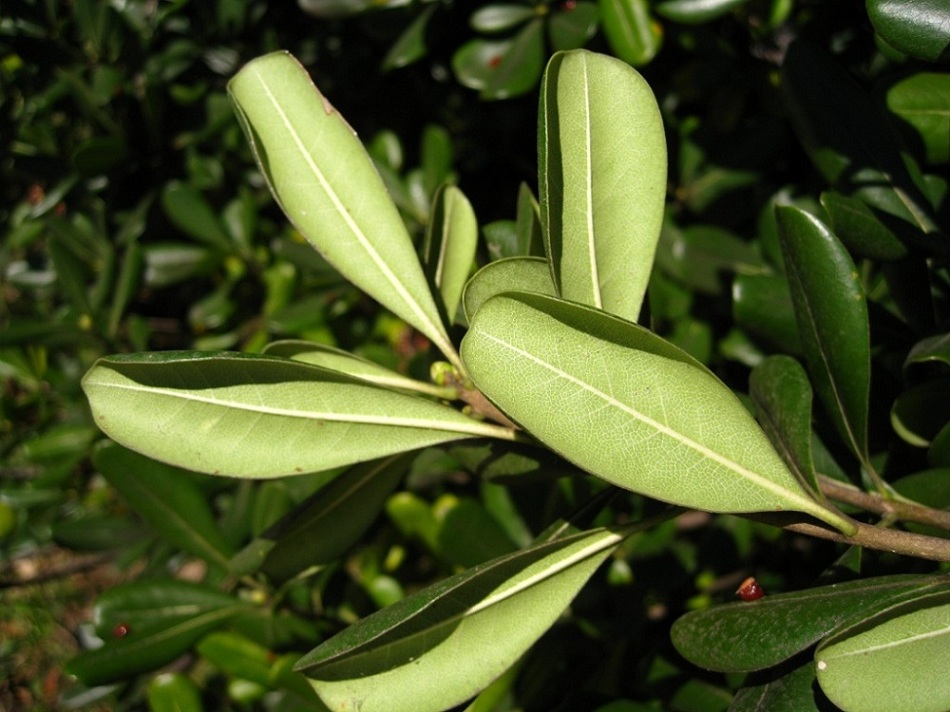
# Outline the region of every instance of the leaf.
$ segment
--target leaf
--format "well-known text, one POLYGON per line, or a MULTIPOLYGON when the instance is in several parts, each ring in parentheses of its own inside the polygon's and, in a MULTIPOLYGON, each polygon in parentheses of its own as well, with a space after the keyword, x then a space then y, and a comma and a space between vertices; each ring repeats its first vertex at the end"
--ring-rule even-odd
POLYGON ((906 442, 917 447, 928 447, 939 433, 950 421, 950 378, 944 377, 930 380, 908 388, 895 399, 891 409, 891 423, 896 433, 906 442))
POLYGON ((473 209, 465 195, 456 186, 446 185, 437 190, 433 203, 433 208, 427 228, 424 253, 427 273, 440 292, 447 319, 451 322, 457 311, 465 283, 472 272, 478 240, 478 225, 473 209))
POLYGON ((81 653, 67 664, 66 671, 91 687, 115 682, 159 667, 170 662, 185 652, 203 636, 247 609, 246 605, 230 595, 204 585, 172 579, 142 580, 114 587, 100 596, 92 614, 97 635, 107 640, 102 647, 81 653))
POLYGON ((637 72, 621 60, 581 50, 554 54, 542 80, 538 135, 540 200, 544 240, 561 297, 598 307, 634 322, 638 318, 653 262, 662 219, 667 175, 664 129, 652 90, 637 72))
POLYGON ((551 47, 553 51, 565 51, 578 49, 595 35, 598 25, 598 9, 596 3, 579 0, 572 3, 563 3, 552 12, 548 20, 547 27, 551 47))
POLYGON ((611 49, 617 57, 634 66, 640 66, 648 63, 657 55, 662 43, 662 29, 650 13, 650 7, 646 0, 598 0, 602 26, 611 49))
POLYGON ((810 214, 791 206, 778 206, 776 212, 783 253, 804 355, 815 389, 848 447, 863 463, 868 461, 867 427, 870 383, 870 346, 867 307, 858 272, 846 250, 826 226, 810 214))
POLYGON ((815 653, 818 683, 831 701, 848 712, 876 712, 883 709, 893 712, 942 712, 950 708, 950 677, 946 673, 950 666, 950 594, 943 592, 897 605, 866 620, 824 642, 815 653))
POLYGON ((556 297, 556 291, 552 281, 548 261, 542 258, 526 257, 513 257, 494 261, 483 267, 466 284, 463 296, 463 303, 467 320, 471 322, 481 305, 492 296, 509 291, 535 292, 556 297))
POLYGON ((353 466, 326 486, 312 495, 272 526, 246 548, 261 551, 259 568, 274 581, 283 582, 311 566, 327 565, 335 561, 357 542, 377 517, 387 498, 398 485, 411 463, 414 456, 405 454, 353 466))
POLYGON ((875 30, 889 45, 910 56, 933 62, 946 61, 950 58, 950 8, 941 0, 867 0, 868 15, 875 30))
POLYGON ((721 294, 731 274, 763 274, 768 271, 764 261, 755 246, 742 240, 732 233, 713 225, 695 225, 682 229, 668 221, 664 226, 656 257, 657 264, 666 272, 681 282, 697 291, 709 294, 721 294))
POLYGON ((450 361, 457 362, 457 354, 448 337, 414 249, 411 238, 371 159, 348 124, 319 92, 302 66, 287 52, 276 52, 249 62, 228 84, 228 91, 253 152, 279 205, 301 234, 347 279, 426 335, 450 361))
POLYGON ((232 551, 216 521, 207 500, 207 496, 196 485, 191 474, 148 458, 112 443, 103 442, 93 452, 93 462, 96 468, 155 532, 172 545, 216 565, 227 568, 232 551))
POLYGON ((340 372, 379 386, 430 395, 449 400, 455 398, 455 391, 429 383, 415 380, 367 359, 331 346, 303 340, 282 340, 269 343, 262 353, 305 363, 340 372))
POLYGON ((382 63, 382 70, 386 71, 407 66, 421 59, 427 51, 425 37, 429 22, 432 16, 439 7, 434 4, 423 9, 407 28, 400 35, 396 42, 391 46, 382 63))
POLYGON ((904 365, 905 369, 914 364, 920 364, 934 362, 950 365, 950 332, 923 339, 915 344, 909 352, 904 365))
POLYGON ((817 498, 821 496, 812 458, 812 391, 806 372, 795 359, 785 356, 773 356, 760 363, 750 374, 750 396, 755 406, 758 419, 774 447, 782 456, 786 464, 804 486, 817 498))
POLYGON ((879 260, 897 260, 907 255, 907 248, 864 201, 846 196, 833 191, 827 191, 821 194, 821 204, 828 213, 831 228, 853 254, 879 260))
POLYGON ((465 86, 478 91, 483 99, 506 99, 521 95, 534 88, 542 71, 544 52, 542 19, 530 20, 513 38, 499 40, 478 38, 465 43, 452 57, 452 67, 458 81, 465 86))
POLYGON ((929 202, 912 178, 890 127, 876 103, 832 60, 805 42, 798 41, 789 48, 783 68, 782 84, 790 119, 803 146, 814 164, 832 186, 847 195, 859 198, 890 218, 889 226, 903 241, 912 240, 930 249, 946 251, 945 241, 926 234, 938 232, 929 202))
POLYGON ((749 0, 666 0, 656 5, 656 12, 666 18, 684 24, 700 24, 705 23, 729 13, 749 0))
POLYGON ((822 712, 816 703, 813 687, 815 680, 814 666, 810 661, 786 674, 763 684, 744 687, 737 692, 729 708, 729 712, 822 712))
POLYGON ((815 502, 790 473, 748 411, 733 393, 697 361, 645 329, 594 309, 539 295, 518 293, 493 297, 480 308, 462 345, 463 358, 476 387, 523 427, 553 450, 585 470, 620 487, 678 505, 717 512, 804 511, 845 531, 854 532, 854 525, 815 502))
POLYGON ((474 420, 444 405, 369 384, 338 372, 276 357, 220 352, 168 352, 108 357, 98 361, 82 380, 97 423, 111 438, 150 457, 201 472, 239 477, 272 477, 320 471, 448 441, 477 436, 513 438, 511 430, 474 420))
POLYGON ((516 218, 517 248, 514 254, 501 256, 533 256, 544 257, 544 246, 542 230, 540 219, 540 207, 531 190, 525 183, 521 183, 519 187, 516 218))
POLYGON ((469 25, 478 32, 489 34, 509 31, 531 19, 535 15, 535 11, 529 6, 510 4, 489 4, 475 11, 469 18, 469 25))
POLYGON ((950 576, 932 576, 900 575, 859 580, 807 589, 802 591, 769 595, 753 602, 739 602, 691 612, 678 619, 671 628, 671 640, 678 651, 689 661, 703 668, 723 672, 748 672, 772 667, 806 649, 827 636, 844 629, 896 604, 950 588, 950 576))
POLYGON ((903 79, 888 90, 886 100, 889 109, 911 126, 924 147, 927 162, 933 165, 940 165, 950 163, 950 75, 944 74, 919 72, 903 79))
POLYGON ((224 229, 221 221, 215 211, 199 191, 180 181, 171 181, 164 186, 161 197, 162 205, 171 222, 183 232, 209 247, 228 251, 231 247, 231 241, 224 229))
POLYGON ((478 693, 508 669, 553 623, 596 569, 624 538, 622 534, 603 528, 538 544, 472 568, 436 584, 354 624, 302 658, 295 667, 309 677, 318 694, 332 710, 357 708, 365 712, 420 712, 443 710, 461 703, 478 693))
POLYGON ((198 686, 188 677, 180 673, 166 672, 155 676, 148 685, 147 694, 148 704, 150 712, 203 712, 198 686))
POLYGON ((735 277, 732 287, 732 313, 735 324, 754 336, 762 339, 784 353, 794 355, 801 354, 801 344, 795 318, 788 282, 782 276, 766 274, 740 274, 735 277))

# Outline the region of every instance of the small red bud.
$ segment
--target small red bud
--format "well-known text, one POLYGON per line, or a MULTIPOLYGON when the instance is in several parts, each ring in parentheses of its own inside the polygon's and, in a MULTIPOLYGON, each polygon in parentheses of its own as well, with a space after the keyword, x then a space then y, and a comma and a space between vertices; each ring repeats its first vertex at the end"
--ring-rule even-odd
POLYGON ((112 631, 113 637, 117 639, 122 638, 129 634, 131 631, 129 624, 121 623, 116 625, 112 631))
POLYGON ((754 601, 764 596, 764 590, 754 577, 747 577, 740 585, 735 593, 744 601, 754 601))

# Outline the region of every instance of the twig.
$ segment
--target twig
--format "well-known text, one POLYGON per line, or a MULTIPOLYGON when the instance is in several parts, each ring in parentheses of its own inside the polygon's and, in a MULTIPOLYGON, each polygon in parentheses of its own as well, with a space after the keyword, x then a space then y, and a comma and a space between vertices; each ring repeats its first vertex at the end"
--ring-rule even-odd
POLYGON ((870 493, 824 475, 819 475, 819 484, 825 495, 834 500, 856 506, 865 511, 876 513, 884 517, 889 517, 933 526, 950 532, 950 512, 934 509, 910 502, 886 498, 877 493, 870 493))

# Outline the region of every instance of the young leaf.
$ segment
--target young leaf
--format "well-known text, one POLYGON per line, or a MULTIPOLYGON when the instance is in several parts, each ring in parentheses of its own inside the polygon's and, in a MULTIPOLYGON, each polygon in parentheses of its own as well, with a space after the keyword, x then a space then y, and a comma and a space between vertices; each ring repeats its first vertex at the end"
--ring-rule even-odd
POLYGON ((797 511, 810 514, 846 532, 854 532, 853 523, 818 504, 790 473, 752 417, 732 392, 696 360, 645 329, 595 309, 539 295, 514 293, 492 297, 480 308, 462 345, 463 359, 476 386, 505 412, 552 449, 589 472, 623 488, 683 506, 718 512, 797 511))
POLYGON ((445 185, 437 190, 433 203, 433 208, 426 234, 424 260, 430 279, 440 292, 446 315, 450 322, 456 314, 464 285, 472 271, 478 240, 478 225, 471 205, 463 193, 454 185, 445 185))
POLYGON ((450 708, 477 694, 514 664, 535 640, 549 628, 605 558, 623 541, 623 534, 602 528, 538 544, 464 571, 359 621, 300 659, 296 668, 308 676, 321 699, 333 709, 357 708, 365 712, 434 712, 450 708))
POLYGON ((950 708, 950 677, 946 674, 950 666, 950 594, 945 592, 919 598, 893 607, 844 631, 823 643, 815 654, 818 681, 823 691, 835 704, 849 712, 874 712, 885 709, 891 712, 942 712, 950 708))
POLYGON ((511 430, 477 421, 439 403, 382 388, 338 372, 281 358, 233 353, 197 352, 169 352, 116 356, 99 360, 85 376, 82 383, 98 425, 113 439, 148 456, 196 471, 240 477, 271 477, 314 472, 467 437, 480 436, 514 439, 511 430))
POLYGON ((249 62, 228 84, 229 94, 258 162, 278 203, 292 223, 336 269, 354 284, 426 335, 454 363, 458 354, 450 342, 406 228, 377 171, 352 129, 313 85, 305 69, 288 52, 276 52, 249 62))
POLYGON ((788 593, 768 595, 752 603, 739 602, 688 613, 674 623, 670 634, 673 644, 686 659, 702 668, 724 672, 748 672, 772 667, 802 651, 831 634, 844 629, 898 603, 950 589, 950 579, 946 576, 925 576, 903 575, 860 580, 788 593))
POLYGON ((860 460, 867 463, 867 428, 870 382, 870 342, 867 306, 857 269, 844 247, 823 223, 808 213, 791 206, 778 206, 776 212, 784 258, 800 336, 808 369, 818 394, 848 446, 860 460))
POLYGON ((188 473, 148 458, 113 443, 104 442, 94 451, 93 462, 98 470, 148 524, 169 543, 219 566, 227 567, 232 551, 216 521, 204 493, 197 487, 188 473))
POLYGON ((758 419, 770 440, 789 468, 814 495, 821 496, 812 458, 812 394, 807 375, 802 367, 795 359, 785 356, 774 356, 765 360, 753 370, 750 376, 750 395, 755 405, 758 419))
POLYGON ((555 54, 550 60, 542 82, 539 115, 539 179, 542 226, 556 284, 562 297, 594 306, 636 322, 650 275, 662 219, 667 175, 665 138, 661 118, 651 89, 636 71, 620 60, 582 50, 555 54))
POLYGON ((466 285, 463 295, 463 304, 467 321, 471 322, 483 302, 497 294, 512 291, 535 292, 556 297, 556 291, 552 281, 548 261, 542 258, 524 257, 513 257, 494 261, 481 268, 466 285))

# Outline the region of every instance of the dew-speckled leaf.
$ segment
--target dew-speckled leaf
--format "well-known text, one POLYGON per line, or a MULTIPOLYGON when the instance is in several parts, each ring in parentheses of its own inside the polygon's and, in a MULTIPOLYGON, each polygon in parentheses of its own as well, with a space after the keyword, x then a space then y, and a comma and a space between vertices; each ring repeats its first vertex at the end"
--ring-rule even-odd
POLYGON ((875 30, 889 45, 910 56, 933 62, 950 62, 950 6, 943 0, 867 0, 868 15, 875 30))
POLYGON ((463 304, 467 320, 471 322, 482 303, 491 297, 501 293, 513 291, 532 292, 556 296, 556 290, 553 283, 548 262, 544 258, 524 257, 513 257, 494 261, 479 270, 465 286, 463 304))
POLYGON ((794 478, 740 400, 699 362, 651 332, 616 317, 585 306, 535 294, 510 293, 494 297, 481 306, 462 344, 463 359, 476 386, 517 423, 552 449, 589 472, 623 488, 678 505, 717 512, 796 511, 809 513, 845 531, 854 531, 852 524, 819 505, 794 478))
POLYGON ((799 362, 788 356, 779 355, 770 357, 754 368, 750 376, 750 396, 755 406, 758 419, 768 437, 789 468, 814 495, 820 492, 812 458, 812 391, 806 372, 799 362))
POLYGON ((950 163, 950 74, 920 72, 903 79, 889 89, 887 93, 887 104, 889 109, 910 125, 923 145, 927 162, 937 166, 950 163))
POLYGON ((830 700, 847 712, 944 712, 950 708, 950 622, 950 593, 945 592, 921 597, 895 606, 840 633, 821 644, 815 655, 818 683, 830 700))
POLYGON ((103 442, 93 452, 93 463, 97 469, 154 531, 170 544, 216 565, 227 567, 228 559, 233 552, 215 519, 205 493, 195 484, 193 475, 177 468, 151 459, 113 443, 103 442))
POLYGON ((415 380, 367 359, 329 345, 307 341, 290 339, 272 342, 265 347, 263 354, 286 358, 340 372, 379 386, 420 393, 447 399, 453 398, 453 391, 428 383, 415 380))
POLYGON ((360 621, 304 656, 296 667, 309 677, 320 698, 334 711, 358 709, 364 712, 437 712, 456 706, 478 693, 506 671, 551 626, 606 557, 625 538, 623 534, 602 528, 537 544, 474 567, 408 597, 360 621))
POLYGON ((659 23, 652 17, 648 0, 598 0, 602 26, 613 53, 618 57, 633 66, 639 66, 649 63, 656 55, 662 43, 663 34, 659 23))
POLYGON ((424 254, 425 267, 431 281, 439 291, 447 320, 452 322, 458 308, 463 288, 473 269, 478 240, 478 227, 474 210, 465 195, 455 185, 444 185, 436 191, 426 235, 424 254))
POLYGON ((542 80, 539 114, 539 186, 543 235, 560 296, 602 309, 634 322, 638 318, 652 267, 662 219, 667 177, 665 132, 653 92, 640 74, 622 60, 582 50, 554 54, 542 80))
POLYGON ((950 576, 933 576, 900 575, 853 581, 788 593, 768 594, 754 602, 738 602, 688 613, 677 620, 671 629, 671 640, 678 651, 689 661, 706 669, 724 672, 747 672, 771 667, 806 649, 829 635, 861 621, 869 616, 903 602, 931 593, 950 590, 950 576))
POLYGON ((410 453, 355 465, 302 503, 262 534, 260 540, 271 543, 262 559, 260 569, 275 581, 285 581, 310 566, 331 564, 357 542, 382 510, 386 499, 397 486, 408 469, 414 455, 410 453))
POLYGON ((858 271, 843 245, 823 223, 812 215, 792 206, 778 206, 776 212, 783 254, 805 360, 815 390, 848 446, 859 459, 867 461, 867 429, 870 382, 870 338, 867 306, 858 271))
POLYGON ((262 478, 315 472, 454 440, 476 436, 510 437, 509 430, 474 420, 442 404, 370 384, 338 372, 283 358, 221 352, 162 352, 101 358, 85 376, 82 382, 98 426, 117 442, 155 459, 209 474, 262 478))
POLYGON ((456 356, 407 230, 374 165, 352 129, 313 84, 306 70, 287 52, 276 52, 249 62, 228 84, 228 92, 257 160, 279 205, 301 234, 347 279, 425 334, 452 361, 456 356))

